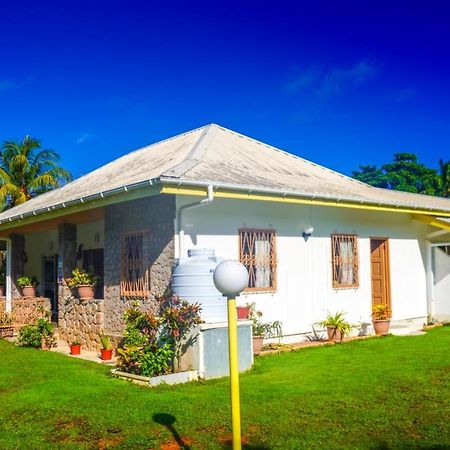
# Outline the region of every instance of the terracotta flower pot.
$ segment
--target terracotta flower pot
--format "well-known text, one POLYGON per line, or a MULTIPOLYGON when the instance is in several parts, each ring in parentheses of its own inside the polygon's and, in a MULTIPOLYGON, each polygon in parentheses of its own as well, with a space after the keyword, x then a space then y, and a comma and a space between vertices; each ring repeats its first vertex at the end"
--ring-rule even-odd
POLYGON ((237 309, 237 318, 240 320, 248 319, 250 311, 250 307, 248 306, 239 306, 235 309, 237 309))
POLYGON ((377 335, 382 336, 380 335, 385 335, 389 333, 390 321, 390 319, 383 320, 379 320, 373 319, 372 321, 375 333, 377 335))
POLYGON ((90 300, 94 299, 94 286, 92 285, 81 285, 77 287, 78 291, 78 295, 80 299, 90 300))
POLYGON ((21 288, 23 297, 36 297, 36 287, 34 286, 24 286, 21 288))
POLYGON ((1 284, 0 285, 0 297, 6 296, 5 295, 5 285, 1 284))
POLYGON ((253 354, 256 356, 260 354, 263 346, 263 339, 265 339, 261 336, 253 336, 253 354))
POLYGON ((342 334, 337 328, 333 327, 327 327, 327 333, 328 339, 329 341, 338 342, 342 342, 343 338, 343 336, 342 334))
POLYGON ((101 359, 107 361, 107 360, 111 360, 112 358, 113 349, 101 349, 101 359))
POLYGON ((73 355, 80 355, 81 351, 81 345, 79 344, 74 344, 70 345, 70 354, 73 355))

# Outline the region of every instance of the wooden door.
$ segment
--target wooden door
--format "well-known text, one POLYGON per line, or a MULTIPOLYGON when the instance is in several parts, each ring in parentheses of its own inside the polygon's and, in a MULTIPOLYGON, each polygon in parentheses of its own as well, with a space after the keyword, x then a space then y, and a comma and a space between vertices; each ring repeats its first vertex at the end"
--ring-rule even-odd
POLYGON ((44 297, 49 298, 51 303, 51 316, 52 321, 57 322, 58 320, 58 296, 57 273, 57 256, 42 256, 43 277, 43 281, 42 285, 44 297))
POLYGON ((87 250, 83 251, 83 269, 91 273, 97 277, 97 282, 95 288, 95 298, 100 299, 104 299, 104 253, 103 249, 94 249, 92 250, 87 250))
POLYGON ((371 238, 371 274, 372 296, 372 305, 382 304, 387 306, 389 310, 389 317, 392 314, 390 292, 390 277, 389 254, 389 240, 386 238, 371 238))

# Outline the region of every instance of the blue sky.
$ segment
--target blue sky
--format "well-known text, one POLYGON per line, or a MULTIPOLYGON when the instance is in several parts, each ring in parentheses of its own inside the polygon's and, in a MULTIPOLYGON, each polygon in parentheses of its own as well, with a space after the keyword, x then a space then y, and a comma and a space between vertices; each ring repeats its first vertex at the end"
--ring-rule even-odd
POLYGON ((427 165, 436 166, 439 158, 450 159, 450 7, 444 1, 414 2, 279 1, 271 2, 121 1, 0 1, 3 22, 0 31, 0 140, 20 138, 27 134, 42 139, 44 146, 57 150, 62 156, 63 165, 79 176, 131 150, 184 131, 212 122, 220 124, 334 169, 348 174, 360 164, 388 162, 397 151, 415 152, 427 165))

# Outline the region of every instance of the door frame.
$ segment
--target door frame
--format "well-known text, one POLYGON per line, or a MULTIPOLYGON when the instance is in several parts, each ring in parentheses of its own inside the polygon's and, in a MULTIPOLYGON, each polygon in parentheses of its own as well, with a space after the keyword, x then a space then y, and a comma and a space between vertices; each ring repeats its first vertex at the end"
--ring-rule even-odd
POLYGON ((372 255, 372 241, 380 241, 384 242, 385 246, 385 251, 383 254, 383 259, 382 263, 384 272, 385 284, 385 297, 386 301, 385 303, 388 307, 389 313, 389 317, 392 317, 392 310, 391 287, 391 277, 390 254, 389 237, 383 236, 385 237, 370 236, 370 259, 371 281, 371 305, 374 306, 373 297, 373 286, 372 282, 373 278, 372 255))

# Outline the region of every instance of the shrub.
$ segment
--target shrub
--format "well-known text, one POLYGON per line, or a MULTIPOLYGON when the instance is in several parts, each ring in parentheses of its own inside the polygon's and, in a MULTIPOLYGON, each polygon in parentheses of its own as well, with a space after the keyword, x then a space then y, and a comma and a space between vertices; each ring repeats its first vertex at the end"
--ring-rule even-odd
POLYGON ((54 325, 49 321, 48 317, 44 318, 38 318, 34 324, 23 326, 19 331, 19 345, 37 348, 50 348, 56 345, 54 334, 54 325))
POLYGON ((250 307, 249 314, 249 319, 253 321, 252 328, 252 332, 253 336, 258 336, 266 338, 275 337, 282 337, 282 325, 280 321, 266 322, 261 321, 262 313, 256 310, 255 302, 248 305, 250 307))
POLYGON ((112 348, 111 341, 110 337, 106 335, 102 334, 100 337, 100 341, 103 349, 105 350, 109 350, 112 348))
POLYGON ((71 288, 86 285, 95 285, 97 282, 97 277, 87 271, 76 268, 72 272, 72 278, 68 278, 66 281, 67 285, 71 288))
POLYGON ((191 304, 176 297, 169 297, 160 301, 160 316, 156 315, 152 312, 141 310, 135 302, 124 314, 125 326, 123 341, 117 351, 118 361, 120 369, 132 373, 147 376, 154 376, 168 373, 175 370, 175 366, 182 354, 183 350, 182 343, 192 328, 200 322, 200 307, 196 304, 191 304))
POLYGON ((349 335, 353 327, 350 323, 345 320, 345 313, 343 311, 333 314, 328 311, 326 319, 317 323, 317 325, 327 328, 326 327, 334 328, 340 332, 344 336, 349 335))
POLYGON ((389 309, 387 305, 381 304, 377 304, 372 307, 372 318, 375 320, 387 320, 389 317, 389 309))

